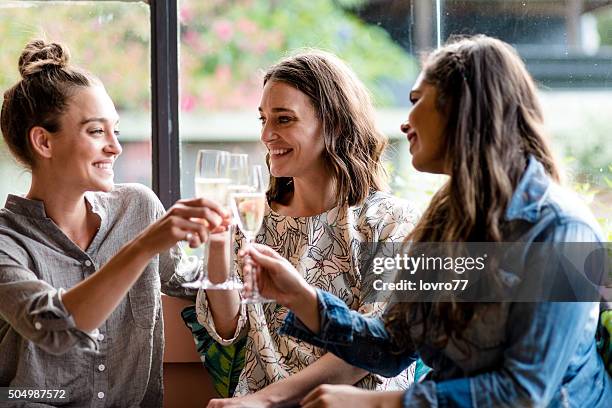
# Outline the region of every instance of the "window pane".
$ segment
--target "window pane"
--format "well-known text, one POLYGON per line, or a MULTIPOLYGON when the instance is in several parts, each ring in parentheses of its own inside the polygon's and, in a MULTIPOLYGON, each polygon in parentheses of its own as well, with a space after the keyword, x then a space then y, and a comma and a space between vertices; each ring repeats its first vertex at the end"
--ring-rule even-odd
POLYGON ((443 0, 442 5, 441 30, 444 39, 453 34, 466 34, 483 33, 497 37, 515 46, 539 85, 541 101, 545 114, 545 122, 557 154, 562 158, 569 175, 569 184, 585 198, 608 233, 608 240, 612 240, 612 144, 610 140, 612 125, 609 116, 612 103, 612 1, 589 1, 585 0, 553 1, 532 0, 528 1, 487 1, 443 0))
POLYGON ((387 158, 394 177, 392 185, 397 194, 409 197, 423 207, 445 178, 417 172, 412 168, 406 142, 398 127, 410 110, 407 95, 418 71, 418 54, 444 41, 452 34, 484 33, 499 37, 515 46, 540 85, 542 101, 555 148, 569 168, 573 185, 591 199, 593 209, 603 222, 610 222, 612 170, 612 144, 606 143, 612 130, 604 110, 612 104, 612 22, 611 1, 561 1, 404 0, 315 0, 308 2, 281 2, 270 0, 249 0, 204 2, 185 0, 180 3, 181 43, 181 78, 182 196, 193 195, 193 164, 196 150, 204 147, 257 152, 254 157, 263 159, 263 151, 258 142, 259 126, 256 109, 261 91, 261 71, 284 55, 304 46, 313 46, 333 51, 348 62, 373 93, 381 127, 393 142, 387 158))
MULTIPOLYGON (((389 165, 405 179, 410 160, 406 143, 398 127, 408 114, 408 92, 418 72, 417 58, 413 55, 421 44, 431 45, 435 16, 431 1, 408 2, 404 1, 373 2, 354 0, 314 0, 299 2, 285 2, 266 0, 209 1, 183 0, 180 4, 180 95, 181 111, 180 132, 182 140, 182 197, 192 196, 194 191, 193 172, 196 151, 202 148, 214 148, 251 153, 252 161, 263 163, 265 152, 259 140, 260 126, 257 109, 261 93, 263 71, 282 57, 303 47, 315 47, 332 51, 349 63, 373 94, 380 119, 380 126, 393 140, 394 148, 389 150, 389 165)), ((398 179, 398 185, 414 185, 398 179)))
MULTIPOLYGON (((115 182, 139 182, 151 186, 150 109, 150 18, 148 5, 140 2, 90 1, 50 2, 6 1, 0 4, 0 37, 2 41, 2 52, 0 56, 0 88, 4 90, 13 85, 19 78, 17 62, 24 45, 31 39, 40 38, 65 44, 70 48, 72 62, 87 69, 100 78, 114 102, 121 118, 120 127, 123 152, 115 166, 115 182)), ((0 145, 0 199, 3 204, 7 193, 25 193, 29 185, 29 173, 17 166, 2 141, 0 145)))

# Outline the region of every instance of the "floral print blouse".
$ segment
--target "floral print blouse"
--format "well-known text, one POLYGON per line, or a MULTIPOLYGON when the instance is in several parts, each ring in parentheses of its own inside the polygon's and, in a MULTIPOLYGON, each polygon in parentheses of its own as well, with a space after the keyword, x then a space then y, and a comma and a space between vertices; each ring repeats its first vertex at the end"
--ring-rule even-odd
MULTIPOLYGON (((384 303, 363 302, 365 296, 360 261, 362 244, 370 242, 401 242, 413 228, 418 218, 418 212, 405 201, 383 192, 371 192, 362 205, 352 207, 340 206, 318 215, 306 217, 293 217, 281 215, 267 207, 264 220, 256 238, 256 242, 268 245, 290 261, 311 285, 331 293, 343 300, 349 308, 364 314, 373 313, 379 315, 385 307, 384 303)), ((216 331, 213 319, 208 307, 205 292, 200 290, 196 304, 198 320, 219 344, 228 345, 247 335, 244 368, 234 395, 238 396, 252 393, 302 370, 325 354, 325 350, 315 347, 297 339, 278 333, 288 312, 287 308, 275 303, 242 305, 238 323, 234 336, 229 339, 222 339, 216 331)), ((356 385, 363 388, 383 390, 407 388, 412 382, 414 370, 410 368, 390 380, 370 373, 356 385)), ((237 233, 235 241, 234 255, 244 241, 237 233)), ((239 277, 243 272, 238 268, 239 277)))

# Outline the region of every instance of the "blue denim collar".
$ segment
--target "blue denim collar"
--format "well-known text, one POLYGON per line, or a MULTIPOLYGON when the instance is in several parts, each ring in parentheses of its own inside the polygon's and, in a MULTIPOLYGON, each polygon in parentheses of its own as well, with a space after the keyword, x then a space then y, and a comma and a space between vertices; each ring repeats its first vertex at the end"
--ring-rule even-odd
POLYGON ((529 222, 536 222, 540 217, 540 213, 546 199, 551 182, 550 178, 546 173, 542 164, 530 155, 528 159, 528 166, 523 174, 507 208, 505 216, 508 221, 519 219, 525 220, 529 222))

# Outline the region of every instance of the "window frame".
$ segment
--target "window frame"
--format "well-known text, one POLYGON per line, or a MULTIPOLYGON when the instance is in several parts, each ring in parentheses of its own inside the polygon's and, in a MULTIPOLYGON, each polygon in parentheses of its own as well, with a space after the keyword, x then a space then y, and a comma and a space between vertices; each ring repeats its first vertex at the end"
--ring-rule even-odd
POLYGON ((179 42, 178 29, 178 0, 163 1, 149 0, 150 11, 151 43, 151 75, 152 131, 151 135, 152 151, 152 187, 166 209, 181 198, 180 185, 180 155, 179 116, 178 47, 179 42))

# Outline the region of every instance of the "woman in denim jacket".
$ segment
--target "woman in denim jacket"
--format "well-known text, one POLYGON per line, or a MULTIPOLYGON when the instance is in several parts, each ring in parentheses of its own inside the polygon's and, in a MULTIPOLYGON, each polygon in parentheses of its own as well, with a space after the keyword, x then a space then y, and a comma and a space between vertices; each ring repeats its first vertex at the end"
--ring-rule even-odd
MULTIPOLYGON (((343 303, 327 293, 308 286, 287 262, 265 246, 254 245, 247 252, 258 265, 258 280, 261 292, 293 310, 287 317, 281 331, 325 348, 354 365, 385 375, 395 375, 419 356, 433 369, 426 379, 404 392, 368 392, 344 386, 320 386, 303 399, 302 406, 310 407, 434 406, 497 407, 541 406, 608 407, 612 400, 612 383, 596 350, 595 338, 598 310, 597 302, 498 302, 494 303, 430 302, 394 303, 381 318, 368 318, 349 311, 343 303)), ((454 41, 430 55, 410 95, 413 107, 406 122, 400 127, 409 139, 413 165, 417 170, 450 175, 449 180, 436 194, 410 238, 414 242, 522 242, 525 252, 542 243, 602 242, 602 236, 588 209, 558 186, 559 172, 542 131, 543 118, 533 82, 515 51, 506 43, 484 36, 475 36, 454 41)), ((557 294, 571 288, 571 281, 555 281, 557 294)), ((550 259, 548 269, 555 271, 558 264, 550 259)), ((501 281, 501 273, 492 274, 494 280, 501 281)))

